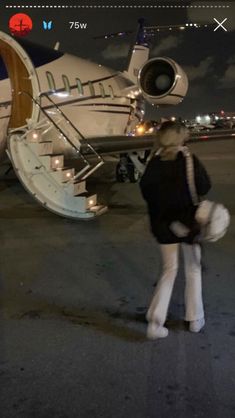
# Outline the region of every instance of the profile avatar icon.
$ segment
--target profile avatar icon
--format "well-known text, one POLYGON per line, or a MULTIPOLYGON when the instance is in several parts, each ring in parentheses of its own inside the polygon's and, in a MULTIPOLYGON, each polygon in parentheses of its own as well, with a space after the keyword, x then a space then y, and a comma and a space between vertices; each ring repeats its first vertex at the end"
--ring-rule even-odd
POLYGON ((28 33, 32 30, 33 24, 32 19, 26 14, 20 13, 18 13, 10 17, 9 23, 9 27, 10 31, 13 36, 20 36, 22 37, 28 35, 28 33))

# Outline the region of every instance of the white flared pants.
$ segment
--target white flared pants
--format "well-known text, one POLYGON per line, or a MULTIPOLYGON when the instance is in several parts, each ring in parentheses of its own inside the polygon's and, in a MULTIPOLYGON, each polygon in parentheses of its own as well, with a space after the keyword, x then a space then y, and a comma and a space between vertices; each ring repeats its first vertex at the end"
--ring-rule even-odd
POLYGON ((163 265, 162 274, 158 283, 149 308, 147 314, 148 321, 155 321, 161 325, 165 324, 169 304, 171 297, 174 284, 178 269, 179 251, 180 246, 182 247, 184 260, 184 268, 186 281, 185 286, 185 321, 193 321, 204 317, 204 313, 202 297, 201 268, 201 247, 197 244, 190 245, 186 244, 165 244, 160 246, 163 265))

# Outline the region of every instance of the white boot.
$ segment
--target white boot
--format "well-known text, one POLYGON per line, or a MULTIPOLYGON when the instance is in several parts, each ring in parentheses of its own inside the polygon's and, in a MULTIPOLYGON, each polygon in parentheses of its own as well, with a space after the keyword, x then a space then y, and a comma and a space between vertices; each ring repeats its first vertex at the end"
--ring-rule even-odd
POLYGON ((205 319, 203 318, 200 319, 192 321, 190 321, 189 330, 192 332, 198 333, 203 328, 205 324, 205 319))
POLYGON ((159 338, 164 338, 168 336, 168 329, 165 327, 160 325, 155 322, 149 322, 147 329, 147 338, 153 340, 159 338))

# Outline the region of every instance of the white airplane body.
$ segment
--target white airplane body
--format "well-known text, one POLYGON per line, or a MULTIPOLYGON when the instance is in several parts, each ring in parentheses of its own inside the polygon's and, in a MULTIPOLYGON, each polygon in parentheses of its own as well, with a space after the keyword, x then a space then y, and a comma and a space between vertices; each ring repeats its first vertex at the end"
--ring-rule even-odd
MULTIPOLYGON (((48 87, 48 80, 45 74, 52 73, 55 84, 55 92, 51 94, 54 102, 58 105, 74 124, 78 126, 80 131, 87 137, 118 135, 123 135, 132 108, 130 98, 124 96, 120 94, 121 90, 129 87, 130 83, 123 75, 88 61, 66 54, 53 62, 38 68, 37 72, 40 83, 40 91, 50 94, 48 87), (66 92, 62 77, 65 76, 69 82, 69 88, 66 92), (79 92, 78 83, 82 85, 82 93, 79 92)), ((51 108, 45 97, 41 104, 47 111, 51 108)))
MULTIPOLYGON (((120 93, 134 84, 122 74, 111 70, 105 67, 68 54, 64 54, 50 62, 35 69, 35 73, 38 80, 38 86, 34 87, 38 94, 43 93, 50 95, 55 103, 60 106, 73 123, 79 126, 80 131, 83 132, 85 137, 111 135, 123 135, 131 113, 135 110, 130 98, 120 93), (53 81, 55 88, 53 92, 49 86, 49 76, 53 81), (62 77, 66 77, 69 83, 69 88, 67 91, 62 77), (78 82, 82 87, 82 94, 79 90, 78 82), (91 95, 91 89, 95 90, 91 95)), ((1 132, 6 130, 11 114, 11 86, 10 79, 8 78, 0 81, 1 94, 0 99, 0 108, 1 132)), ((44 97, 41 104, 44 108, 49 111, 51 106, 44 97)), ((136 124, 143 115, 139 115, 132 124, 136 124)), ((4 133, 2 140, 6 137, 4 133)))
MULTIPOLYGON (((14 169, 25 187, 39 202, 49 209, 63 216, 86 219, 103 212, 96 202, 96 196, 90 198, 85 195, 86 178, 102 164, 102 156, 97 153, 94 144, 102 138, 104 143, 106 138, 111 143, 113 138, 121 138, 124 150, 133 149, 132 140, 128 135, 144 116, 144 101, 154 104, 176 104, 182 101, 187 91, 188 85, 187 76, 178 64, 169 58, 162 57, 149 60, 149 47, 143 42, 138 42, 134 45, 128 69, 124 72, 118 72, 108 68, 57 50, 34 45, 22 39, 16 39, 0 31, 0 54, 2 58, 0 69, 0 155, 2 158, 6 149, 14 169), (74 168, 64 169, 64 157, 79 158, 84 165, 78 172, 74 168), (96 165, 92 165, 83 154, 85 147, 96 159, 96 165), (70 196, 75 183, 76 189, 70 196), (88 144, 91 137, 93 145, 88 144)), ((119 143, 117 152, 121 151, 119 143)))

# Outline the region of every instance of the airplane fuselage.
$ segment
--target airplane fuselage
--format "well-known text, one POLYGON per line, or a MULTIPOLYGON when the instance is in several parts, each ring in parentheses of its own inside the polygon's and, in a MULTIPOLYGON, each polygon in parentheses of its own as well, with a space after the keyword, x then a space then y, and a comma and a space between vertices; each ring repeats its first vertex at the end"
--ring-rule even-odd
MULTIPOLYGON (((78 57, 73 56, 68 54, 64 54, 59 51, 44 49, 42 56, 44 60, 40 60, 40 55, 41 51, 35 51, 30 44, 24 43, 24 48, 30 59, 34 67, 38 84, 38 91, 42 94, 41 105, 49 114, 53 114, 53 105, 44 97, 43 99, 43 94, 50 96, 53 100, 77 127, 85 137, 123 135, 133 128, 143 115, 142 104, 143 100, 139 100, 128 97, 128 94, 124 91, 135 85, 121 73, 78 57)), ((0 74, 0 89, 1 93, 0 98, 0 152, 4 151, 7 127, 12 111, 11 85, 5 65, 2 60, 0 74)))

